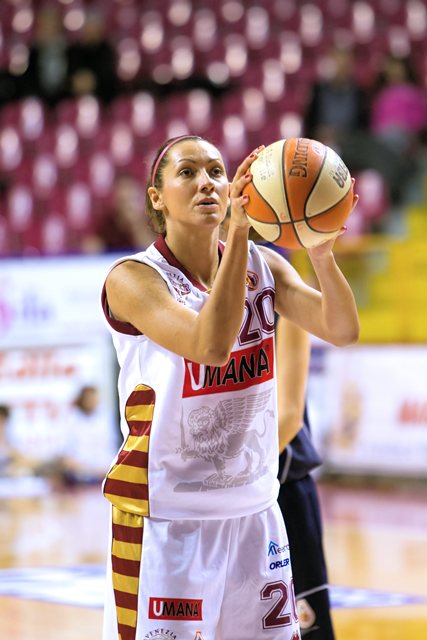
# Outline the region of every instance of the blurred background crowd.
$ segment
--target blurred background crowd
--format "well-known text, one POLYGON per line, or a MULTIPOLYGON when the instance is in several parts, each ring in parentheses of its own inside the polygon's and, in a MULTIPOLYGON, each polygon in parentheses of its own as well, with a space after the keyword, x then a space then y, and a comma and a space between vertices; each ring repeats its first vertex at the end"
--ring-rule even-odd
MULTIPOLYGON (((216 0, 2 0, 0 4, 0 285, 0 325, 8 327, 17 307, 4 297, 12 293, 1 267, 18 260, 99 256, 143 248, 156 238, 144 214, 145 183, 153 152, 165 138, 190 132, 208 137, 221 149, 231 175, 241 159, 257 145, 292 136, 314 137, 337 150, 356 179, 360 203, 348 223, 348 231, 337 244, 337 254, 355 290, 362 315, 362 343, 427 343, 425 276, 427 216, 427 0, 216 0)), ((53 463, 43 466, 8 450, 0 432, 1 472, 6 474, 13 463, 70 482, 99 478, 117 442, 113 442, 99 469, 85 469, 83 457, 72 461, 65 431, 53 463)), ((68 393, 68 402, 77 424, 96 412, 98 385, 91 379, 68 393)), ((15 400, 5 392, 0 397, 0 423, 10 422, 15 400)), ((305 274, 304 251, 290 257, 305 274)), ((12 352, 2 352, 0 375, 7 377, 5 362, 12 352)), ((25 313, 32 315, 36 305, 26 298, 25 313)), ((427 419, 418 405, 413 409, 423 425, 427 419)), ((9 343, 25 358, 25 344, 9 343)), ((355 398, 351 395, 345 410, 351 413, 355 398)), ((75 434, 86 430, 76 426, 75 434)))
POLYGON ((96 252, 141 246, 150 242, 153 234, 141 225, 142 191, 153 150, 164 138, 190 131, 209 136, 222 149, 231 173, 241 158, 255 146, 291 136, 308 136, 322 141, 338 150, 358 181, 361 203, 351 225, 350 233, 405 232, 401 208, 425 198, 427 102, 425 81, 427 76, 426 5, 422 0, 376 0, 372 2, 344 0, 319 0, 301 3, 291 0, 263 1, 223 0, 213 3, 200 0, 103 0, 3 0, 0 9, 0 255, 40 255, 70 252, 96 252))

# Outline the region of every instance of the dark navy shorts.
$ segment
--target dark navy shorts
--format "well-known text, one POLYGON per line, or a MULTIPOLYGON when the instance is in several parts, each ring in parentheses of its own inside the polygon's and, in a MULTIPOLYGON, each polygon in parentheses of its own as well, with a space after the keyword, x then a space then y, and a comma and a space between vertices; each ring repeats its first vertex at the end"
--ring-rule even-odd
POLYGON ((322 529, 320 507, 315 481, 308 475, 303 479, 286 482, 281 485, 278 500, 285 522, 289 541, 295 594, 297 602, 302 636, 308 640, 334 640, 334 635, 331 618, 326 566, 322 538, 322 529))

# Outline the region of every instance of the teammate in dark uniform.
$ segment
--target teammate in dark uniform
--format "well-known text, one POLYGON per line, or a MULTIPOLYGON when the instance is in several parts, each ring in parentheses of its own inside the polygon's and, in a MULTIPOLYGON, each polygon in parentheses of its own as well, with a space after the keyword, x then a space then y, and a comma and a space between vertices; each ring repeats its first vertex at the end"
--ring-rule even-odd
POLYGON ((326 564, 323 546, 321 513, 316 484, 310 473, 323 463, 312 442, 305 396, 310 356, 310 342, 308 334, 286 320, 279 318, 276 327, 277 378, 279 413, 279 442, 280 452, 278 477, 280 482, 278 501, 285 521, 292 560, 295 593, 302 637, 308 640, 335 640, 331 617, 326 564))

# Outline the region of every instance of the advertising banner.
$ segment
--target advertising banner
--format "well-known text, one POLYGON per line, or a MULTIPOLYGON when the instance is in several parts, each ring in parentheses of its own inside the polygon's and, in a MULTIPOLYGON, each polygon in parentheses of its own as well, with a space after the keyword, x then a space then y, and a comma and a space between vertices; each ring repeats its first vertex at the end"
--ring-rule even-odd
POLYGON ((399 475, 414 477, 427 477, 427 345, 404 345, 370 346, 358 345, 353 347, 338 349, 331 348, 326 351, 322 398, 318 397, 323 407, 316 407, 323 415, 323 421, 329 421, 329 429, 324 446, 324 458, 327 468, 339 472, 399 475))

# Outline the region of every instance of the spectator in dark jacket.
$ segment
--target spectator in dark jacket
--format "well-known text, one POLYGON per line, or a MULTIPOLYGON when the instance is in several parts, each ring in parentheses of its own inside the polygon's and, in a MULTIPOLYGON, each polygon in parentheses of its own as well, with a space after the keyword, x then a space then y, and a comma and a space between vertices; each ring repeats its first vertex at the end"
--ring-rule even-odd
POLYGON ((80 39, 71 45, 68 52, 69 68, 69 81, 70 91, 73 96, 78 96, 90 94, 95 96, 105 103, 109 103, 117 94, 117 79, 115 53, 114 49, 105 34, 105 24, 102 13, 98 10, 93 8, 87 10, 83 27, 80 35, 80 39))

